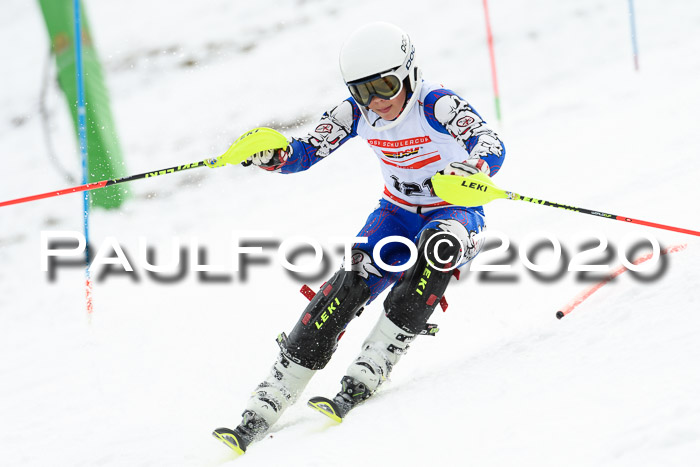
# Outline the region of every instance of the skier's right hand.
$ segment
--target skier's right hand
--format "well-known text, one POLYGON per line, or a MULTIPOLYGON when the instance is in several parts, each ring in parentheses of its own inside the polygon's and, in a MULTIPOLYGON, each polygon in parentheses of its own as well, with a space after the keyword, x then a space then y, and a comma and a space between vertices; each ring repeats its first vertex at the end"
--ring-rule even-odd
POLYGON ((255 165, 265 170, 272 171, 277 170, 285 163, 288 156, 283 150, 277 149, 265 150, 254 154, 241 164, 245 166, 255 165))
POLYGON ((477 157, 468 159, 462 162, 451 162, 443 169, 442 173, 445 175, 457 175, 465 177, 481 172, 490 175, 490 169, 488 163, 483 159, 477 157))

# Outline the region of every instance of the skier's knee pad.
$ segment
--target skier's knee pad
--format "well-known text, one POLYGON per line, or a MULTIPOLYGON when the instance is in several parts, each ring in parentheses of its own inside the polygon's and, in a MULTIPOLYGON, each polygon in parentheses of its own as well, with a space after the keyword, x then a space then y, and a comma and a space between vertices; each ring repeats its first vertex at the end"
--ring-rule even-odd
POLYGON ((358 272, 341 269, 324 285, 311 301, 288 337, 283 332, 277 339, 283 354, 295 362, 307 368, 315 370, 323 368, 327 364, 336 348, 339 337, 347 325, 366 303, 370 296, 370 289, 358 272))
POLYGON ((384 303, 385 311, 389 319, 401 329, 414 334, 419 334, 424 331, 427 321, 442 297, 453 274, 453 267, 460 259, 462 254, 461 247, 453 235, 442 230, 432 229, 426 229, 419 240, 418 247, 418 257, 416 263, 406 271, 389 293, 384 303))

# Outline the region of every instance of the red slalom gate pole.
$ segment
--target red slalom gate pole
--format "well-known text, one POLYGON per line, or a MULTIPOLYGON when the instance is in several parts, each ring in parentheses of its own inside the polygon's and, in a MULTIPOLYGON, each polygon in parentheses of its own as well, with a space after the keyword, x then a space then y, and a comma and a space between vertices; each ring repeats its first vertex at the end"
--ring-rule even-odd
MULTIPOLYGON (((616 277, 627 271, 629 269, 625 266, 621 266, 611 273, 601 281, 579 295, 571 301, 561 310, 556 312, 556 317, 560 319, 572 312, 577 307, 597 291, 616 277)), ((681 251, 686 249, 688 245, 686 244, 682 244, 669 247, 661 250, 660 255, 665 255, 681 251)), ((637 265, 641 264, 651 259, 654 253, 650 253, 633 261, 632 264, 637 265)))
POLYGON ((629 8, 630 26, 631 36, 633 51, 633 55, 635 70, 639 72, 639 55, 637 41, 636 21, 634 5, 634 0, 628 0, 629 8))
POLYGON ((500 123, 501 120, 500 99, 497 76, 493 38, 490 22, 488 4, 488 0, 483 0, 487 35, 487 40, 490 58, 492 78, 497 119, 500 123))

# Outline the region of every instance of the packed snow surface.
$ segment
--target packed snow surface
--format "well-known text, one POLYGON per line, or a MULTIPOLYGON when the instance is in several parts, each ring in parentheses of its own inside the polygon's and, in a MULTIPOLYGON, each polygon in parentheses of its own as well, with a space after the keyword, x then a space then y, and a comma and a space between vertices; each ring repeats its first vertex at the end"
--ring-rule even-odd
MULTIPOLYGON (((276 333, 290 331, 306 304, 298 281, 274 262, 251 265, 246 280, 229 269, 234 233, 267 231, 277 240, 306 235, 324 244, 329 270, 306 280, 314 290, 341 264, 336 239, 356 234, 383 191, 378 166, 368 147, 358 138, 306 173, 286 177, 249 168, 199 169, 130 184, 131 199, 119 210, 90 213, 91 242, 95 249, 112 237, 133 263, 134 273, 94 275, 94 314, 86 316, 83 269, 60 266, 53 281, 41 268, 41 232, 82 231, 82 197, 74 194, 0 209, 0 458, 5 466, 254 466, 463 465, 488 466, 690 466, 700 459, 700 300, 697 268, 700 246, 696 237, 519 202, 498 201, 486 207, 488 227, 510 241, 508 252, 484 254, 484 262, 512 264, 511 271, 486 274, 467 270, 446 292, 449 309, 430 318, 442 328, 437 337, 419 338, 379 392, 338 426, 303 405, 307 397, 337 393, 340 378, 381 312, 382 297, 351 323, 332 362, 311 381, 300 402, 285 413, 270 435, 239 457, 209 435, 216 426, 235 426, 251 390, 267 373, 277 353, 276 333), (600 236, 608 240, 607 252, 588 259, 616 269, 624 252, 632 260, 651 248, 625 246, 652 236, 664 247, 687 243, 687 249, 666 256, 645 274, 624 273, 559 321, 554 313, 599 280, 566 270, 566 264, 583 246, 594 247, 600 236), (149 275, 140 260, 139 241, 155 248, 158 265, 175 259, 176 240, 206 250, 200 262, 223 269, 203 277, 196 272, 149 275), (551 259, 551 247, 532 253, 546 233, 563 246, 562 270, 535 275, 524 266, 518 252, 524 249, 537 264, 551 259)), ((104 69, 129 173, 140 173, 217 156, 250 127, 269 126, 301 137, 322 113, 348 97, 337 66, 338 47, 355 27, 373 20, 389 20, 410 32, 424 76, 460 93, 496 128, 507 148, 507 160, 494 182, 524 195, 700 231, 700 216, 695 195, 700 168, 699 109, 700 105, 700 3, 679 0, 635 2, 641 69, 634 71, 628 1, 490 1, 503 120, 496 120, 482 1, 439 2, 227 1, 84 1, 104 69)), ((0 9, 0 58, 4 64, 0 92, 0 201, 69 186, 48 160, 38 102, 49 48, 37 1, 4 0, 0 9)), ((46 95, 52 144, 61 163, 79 179, 78 153, 65 101, 53 82, 46 95)))

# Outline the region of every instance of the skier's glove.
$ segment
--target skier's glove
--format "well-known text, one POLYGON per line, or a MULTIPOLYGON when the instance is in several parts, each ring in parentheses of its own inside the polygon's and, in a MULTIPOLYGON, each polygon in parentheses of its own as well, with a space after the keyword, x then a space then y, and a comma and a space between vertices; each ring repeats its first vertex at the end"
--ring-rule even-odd
POLYGON ((490 168, 487 162, 480 158, 473 158, 462 162, 452 162, 445 167, 442 172, 445 175, 457 175, 466 177, 481 172, 487 175, 490 175, 490 168))
POLYGON ((265 170, 272 171, 276 171, 286 162, 288 155, 285 151, 278 149, 266 150, 254 154, 241 164, 244 166, 255 165, 265 170))

